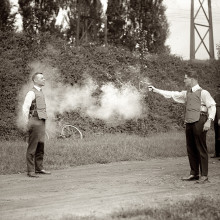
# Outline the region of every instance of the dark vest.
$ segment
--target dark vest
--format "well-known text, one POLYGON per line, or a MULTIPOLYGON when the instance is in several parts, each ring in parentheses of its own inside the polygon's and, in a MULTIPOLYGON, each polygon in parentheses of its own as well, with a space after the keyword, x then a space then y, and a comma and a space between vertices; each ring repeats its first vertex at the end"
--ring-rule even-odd
POLYGON ((35 87, 30 91, 33 91, 35 94, 35 98, 32 102, 30 109, 30 117, 38 117, 40 119, 47 119, 46 106, 46 104, 43 92, 42 91, 38 91, 35 87))
POLYGON ((187 92, 186 110, 185 117, 185 122, 187 123, 191 123, 199 121, 200 117, 201 99, 201 89, 196 90, 198 91, 192 92, 187 92))

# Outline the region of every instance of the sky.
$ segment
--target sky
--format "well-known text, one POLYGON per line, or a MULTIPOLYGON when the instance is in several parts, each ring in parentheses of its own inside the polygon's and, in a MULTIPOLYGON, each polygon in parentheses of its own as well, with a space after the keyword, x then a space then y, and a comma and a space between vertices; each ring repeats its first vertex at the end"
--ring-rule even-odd
MULTIPOLYGON (((171 49, 171 53, 183 57, 183 59, 189 59, 190 53, 190 20, 191 0, 164 0, 164 3, 167 7, 166 15, 170 26, 170 34, 166 42, 166 45, 169 45, 171 49)), ((212 8, 213 32, 214 38, 214 42, 215 58, 217 58, 216 44, 220 44, 220 0, 211 0, 212 8)), ((196 54, 195 58, 203 60, 209 59, 209 56, 203 45, 201 45, 196 54)), ((197 17, 196 23, 204 24, 208 24, 204 14, 200 9, 200 11, 197 17)), ((195 47, 197 48, 200 42, 199 36, 195 32, 195 47)), ((198 32, 203 36, 207 30, 207 28, 201 27, 198 32)), ((199 8, 199 0, 194 0, 195 6, 195 12, 197 12, 199 8)), ((206 11, 208 8, 208 0, 204 0, 203 6, 206 11)), ((208 43, 209 38, 206 35, 205 41, 206 45, 210 45, 208 43)))
MULTIPOLYGON (((180 56, 184 59, 189 59, 190 53, 190 16, 191 0, 163 0, 164 4, 167 8, 166 13, 169 25, 170 25, 170 33, 166 43, 171 49, 171 53, 180 56)), ((212 6, 213 33, 214 35, 214 44, 215 58, 217 58, 216 44, 220 44, 220 0, 211 0, 212 6)), ((200 59, 204 60, 209 59, 209 56, 205 49, 203 45, 201 45, 196 54, 196 59, 200 59)), ((203 14, 201 9, 198 15, 196 22, 202 24, 208 24, 204 14, 203 14)), ((199 36, 195 32, 195 47, 197 48, 200 42, 199 36)), ((10 0, 15 6, 12 11, 17 11, 18 0, 10 0)), ((203 37, 207 30, 206 28, 202 27, 199 30, 199 32, 203 37)), ((199 0, 194 0, 195 4, 195 13, 199 8, 199 0)), ((208 8, 207 4, 208 0, 204 0, 203 6, 206 12, 208 8)), ((108 0, 101 0, 102 4, 104 5, 104 9, 106 9, 108 0)), ((17 23, 18 27, 21 19, 21 16, 17 14, 17 23)), ((208 42, 209 39, 208 34, 204 40, 206 45, 209 45, 208 42)), ((21 30, 20 26, 18 30, 21 30)))

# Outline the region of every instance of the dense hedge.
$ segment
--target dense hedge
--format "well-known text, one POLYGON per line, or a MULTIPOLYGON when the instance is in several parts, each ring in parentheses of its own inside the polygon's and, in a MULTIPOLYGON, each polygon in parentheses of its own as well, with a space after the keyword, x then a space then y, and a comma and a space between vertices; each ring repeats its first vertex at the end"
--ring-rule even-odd
MULTIPOLYGON (((165 54, 163 55, 145 55, 143 62, 143 70, 141 74, 139 70, 140 64, 139 56, 122 48, 115 48, 110 46, 107 48, 100 45, 85 45, 77 48, 68 44, 63 40, 55 36, 51 36, 47 34, 34 38, 21 34, 16 34, 0 32, 0 69, 1 83, 0 136, 1 139, 8 139, 21 137, 22 132, 17 129, 16 124, 16 120, 18 108, 18 93, 24 84, 28 82, 31 69, 29 64, 36 61, 45 62, 60 72, 59 76, 56 80, 70 85, 81 84, 85 77, 90 77, 100 85, 104 84, 107 82, 113 82, 116 86, 120 87, 120 83, 130 82, 138 88, 139 77, 149 77, 154 85, 159 88, 170 90, 182 90, 184 74, 187 68, 195 68, 201 71, 200 83, 203 88, 209 90, 213 96, 216 92, 216 86, 219 82, 220 70, 220 61, 215 61, 197 62, 192 63, 182 60, 178 57, 165 54)), ((148 108, 146 116, 135 120, 128 120, 119 125, 109 124, 101 120, 90 118, 79 111, 64 113, 62 117, 78 126, 85 134, 96 132, 125 132, 143 135, 153 132, 167 131, 171 129, 181 129, 183 124, 183 106, 175 103, 171 100, 167 100, 156 94, 148 93, 145 98, 145 103, 148 108)))

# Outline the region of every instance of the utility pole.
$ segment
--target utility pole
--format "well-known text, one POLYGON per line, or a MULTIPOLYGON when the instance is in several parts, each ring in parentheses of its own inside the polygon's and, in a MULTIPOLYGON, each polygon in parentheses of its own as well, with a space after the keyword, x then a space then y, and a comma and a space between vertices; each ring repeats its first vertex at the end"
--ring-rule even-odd
POLYGON ((108 46, 108 42, 107 37, 108 33, 107 20, 108 16, 107 18, 107 14, 106 12, 104 19, 105 23, 104 34, 104 43, 106 47, 108 46))
POLYGON ((190 60, 196 59, 195 58, 195 56, 201 45, 203 45, 208 54, 210 58, 211 59, 215 59, 214 54, 214 45, 213 32, 212 15, 211 4, 211 0, 196 0, 198 1, 200 5, 195 14, 195 0, 191 0, 191 8, 190 37, 190 60), (208 23, 209 24, 204 24, 198 23, 197 24, 196 19, 201 9, 202 11, 202 12, 208 23), (196 49, 195 47, 195 31, 199 37, 200 41, 196 49), (202 36, 202 35, 198 28, 199 26, 202 27, 206 28, 207 30, 203 37, 202 36), (208 47, 204 41, 204 40, 209 33, 209 44, 208 47), (204 6, 204 2, 207 2, 208 14, 206 11, 204 6))
POLYGON ((79 41, 80 27, 80 20, 81 12, 80 7, 81 7, 77 1, 77 7, 76 5, 77 11, 77 20, 76 35, 76 46, 79 46, 79 41))

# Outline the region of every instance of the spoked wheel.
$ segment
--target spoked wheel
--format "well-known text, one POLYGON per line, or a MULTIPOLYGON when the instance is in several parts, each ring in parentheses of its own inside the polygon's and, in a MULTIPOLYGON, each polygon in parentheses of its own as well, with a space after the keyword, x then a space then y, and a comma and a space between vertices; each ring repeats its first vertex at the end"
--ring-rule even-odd
POLYGON ((62 128, 61 133, 61 137, 66 138, 81 139, 83 138, 83 136, 80 130, 76 127, 72 125, 64 125, 62 128))
POLYGON ((49 139, 50 139, 48 131, 45 131, 45 135, 49 141, 49 139))

